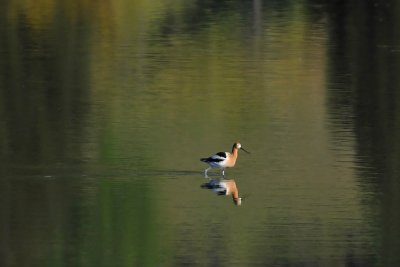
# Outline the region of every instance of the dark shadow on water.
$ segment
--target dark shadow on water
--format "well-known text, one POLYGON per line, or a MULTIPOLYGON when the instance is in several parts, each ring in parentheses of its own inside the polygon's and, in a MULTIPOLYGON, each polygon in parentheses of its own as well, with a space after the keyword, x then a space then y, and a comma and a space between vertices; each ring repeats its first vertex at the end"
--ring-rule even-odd
POLYGON ((186 176, 197 176, 201 175, 201 172, 197 171, 187 170, 164 170, 158 169, 160 170, 153 170, 146 173, 150 176, 159 177, 164 177, 169 179, 173 179, 180 178, 186 176))

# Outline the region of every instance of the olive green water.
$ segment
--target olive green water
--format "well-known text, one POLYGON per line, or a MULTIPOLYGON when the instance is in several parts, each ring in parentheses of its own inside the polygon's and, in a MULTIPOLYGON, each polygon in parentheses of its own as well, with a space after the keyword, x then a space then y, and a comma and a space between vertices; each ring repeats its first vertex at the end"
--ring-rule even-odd
POLYGON ((370 4, 357 1, 263 1, 16 1, 8 0, 0 5, 0 266, 395 266, 400 264, 400 146, 398 140, 400 136, 400 4, 395 1, 378 1, 370 4), (200 188, 205 181, 203 171, 207 166, 198 159, 219 151, 228 151, 237 139, 252 154, 240 153, 236 168, 226 170, 227 177, 236 181, 240 194, 248 196, 239 208, 230 199, 200 188))

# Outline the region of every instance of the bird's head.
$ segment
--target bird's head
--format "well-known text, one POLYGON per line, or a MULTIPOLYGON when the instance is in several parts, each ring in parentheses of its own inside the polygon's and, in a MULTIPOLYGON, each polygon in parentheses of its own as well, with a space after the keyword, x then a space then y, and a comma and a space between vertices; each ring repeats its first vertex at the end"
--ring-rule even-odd
POLYGON ((239 150, 240 149, 244 151, 245 151, 245 152, 250 154, 250 152, 246 150, 242 147, 241 143, 237 142, 235 142, 233 146, 235 148, 239 150))

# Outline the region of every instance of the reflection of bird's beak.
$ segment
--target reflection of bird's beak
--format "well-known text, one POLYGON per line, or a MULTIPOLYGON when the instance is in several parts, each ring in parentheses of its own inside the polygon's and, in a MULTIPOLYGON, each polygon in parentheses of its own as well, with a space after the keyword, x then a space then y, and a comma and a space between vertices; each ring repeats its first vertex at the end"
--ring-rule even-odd
POLYGON ((250 195, 251 194, 245 194, 247 195, 243 195, 241 198, 241 200, 243 200, 247 199, 250 195))
POLYGON ((250 154, 250 152, 246 150, 242 147, 241 146, 241 150, 245 151, 246 153, 250 154))

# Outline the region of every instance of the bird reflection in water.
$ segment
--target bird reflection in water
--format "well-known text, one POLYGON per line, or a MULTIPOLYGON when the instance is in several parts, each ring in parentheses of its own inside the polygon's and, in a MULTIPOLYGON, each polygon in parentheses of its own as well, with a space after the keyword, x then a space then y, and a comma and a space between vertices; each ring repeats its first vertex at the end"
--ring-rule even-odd
POLYGON ((206 183, 202 184, 201 187, 205 189, 210 189, 216 193, 218 195, 232 195, 232 197, 234 204, 238 206, 242 204, 242 199, 239 195, 238 189, 236 183, 233 179, 211 179, 206 183))

